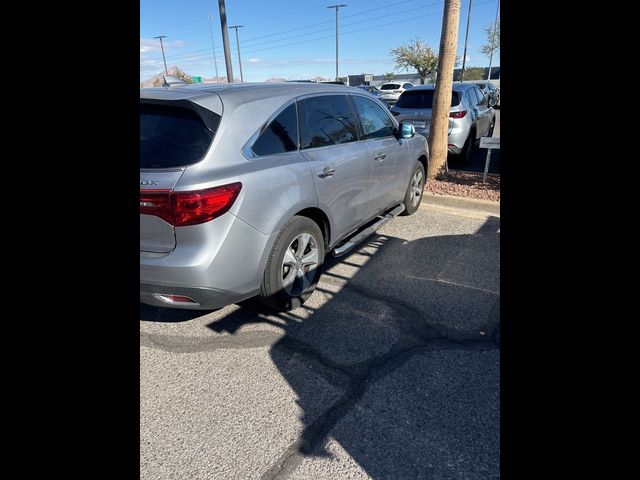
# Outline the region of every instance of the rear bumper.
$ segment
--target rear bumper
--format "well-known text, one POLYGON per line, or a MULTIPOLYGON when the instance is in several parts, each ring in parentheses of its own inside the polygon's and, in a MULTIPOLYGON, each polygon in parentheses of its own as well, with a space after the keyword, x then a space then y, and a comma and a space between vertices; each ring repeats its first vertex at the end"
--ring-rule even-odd
POLYGON ((140 302, 150 305, 161 307, 165 307, 187 309, 206 310, 217 309, 231 304, 236 303, 256 295, 258 291, 243 294, 211 288, 191 288, 185 287, 140 283, 140 302), (185 296, 194 300, 198 304, 184 303, 169 303, 162 300, 159 294, 176 295, 185 296))
POLYGON ((170 253, 154 253, 140 252, 140 301, 151 305, 175 308, 198 309, 214 309, 252 297, 258 292, 267 255, 276 235, 264 235, 230 213, 227 214, 201 225, 176 228, 176 248, 170 253), (153 294, 162 294, 186 296, 195 300, 198 304, 179 304, 163 301, 153 294))

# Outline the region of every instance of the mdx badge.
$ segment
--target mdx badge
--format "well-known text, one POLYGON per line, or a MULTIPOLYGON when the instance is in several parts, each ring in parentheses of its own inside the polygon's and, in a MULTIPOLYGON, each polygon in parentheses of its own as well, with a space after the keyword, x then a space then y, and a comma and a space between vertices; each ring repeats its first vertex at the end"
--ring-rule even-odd
POLYGON ((159 181, 155 180, 141 180, 140 183, 141 186, 158 185, 159 181))

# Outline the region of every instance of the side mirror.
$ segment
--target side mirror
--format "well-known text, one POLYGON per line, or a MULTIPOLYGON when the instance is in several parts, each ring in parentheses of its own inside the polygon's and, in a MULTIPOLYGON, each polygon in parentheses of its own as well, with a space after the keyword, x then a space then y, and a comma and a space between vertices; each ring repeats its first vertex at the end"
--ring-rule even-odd
POLYGON ((400 138, 403 138, 407 139, 411 138, 415 136, 415 128, 413 124, 411 123, 400 122, 399 128, 400 138))

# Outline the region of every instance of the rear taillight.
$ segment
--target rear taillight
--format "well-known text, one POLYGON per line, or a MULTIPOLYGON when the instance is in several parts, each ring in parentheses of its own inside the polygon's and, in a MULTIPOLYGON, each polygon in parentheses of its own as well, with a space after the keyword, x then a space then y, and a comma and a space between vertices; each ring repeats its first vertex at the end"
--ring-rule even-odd
POLYGON ((142 214, 158 216, 173 226, 180 226, 195 225, 207 222, 216 218, 227 212, 235 201, 242 187, 240 182, 202 190, 185 192, 175 192, 168 190, 140 190, 140 213, 142 214))
POLYGON ((458 119, 458 118, 462 118, 466 115, 467 111, 461 111, 457 112, 450 112, 450 117, 458 119))

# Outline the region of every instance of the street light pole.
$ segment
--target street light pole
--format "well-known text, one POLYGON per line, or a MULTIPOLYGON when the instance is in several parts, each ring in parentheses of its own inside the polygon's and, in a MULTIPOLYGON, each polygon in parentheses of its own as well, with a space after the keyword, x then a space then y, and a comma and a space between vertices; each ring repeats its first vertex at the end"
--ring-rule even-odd
POLYGON ((468 35, 469 31, 470 19, 472 3, 472 0, 469 0, 469 7, 467 21, 465 40, 464 46, 463 61, 460 79, 460 83, 464 82, 463 81, 465 64, 466 60, 467 44, 468 35))
POLYGON ((492 37, 492 45, 491 49, 489 67, 488 77, 487 81, 491 79, 492 58, 495 42, 495 38, 497 26, 498 13, 499 11, 500 0, 498 0, 496 14, 494 25, 494 29, 492 37))
POLYGON ((338 45, 339 27, 338 12, 339 8, 349 6, 346 4, 337 4, 332 6, 328 6, 327 8, 335 8, 336 14, 336 75, 335 82, 339 81, 338 66, 338 45))
POLYGON ((162 39, 167 37, 163 35, 164 36, 159 36, 153 37, 160 39, 161 48, 162 52, 164 65, 165 69, 165 74, 168 75, 168 71, 166 63, 165 56, 162 39))
POLYGON ((232 83, 234 82, 231 58, 229 45, 228 34, 227 22, 226 17, 226 13, 225 0, 218 0, 219 9, 223 42, 227 80, 228 83, 232 83))
POLYGON ((213 30, 212 24, 214 16, 212 15, 210 13, 208 17, 210 21, 210 30, 211 34, 212 46, 214 61, 216 79, 216 83, 219 83, 217 64, 215 49, 214 43, 213 30))
POLYGON ((239 62, 241 79, 241 84, 243 81, 243 76, 241 60, 240 50, 238 34, 238 28, 242 28, 244 26, 240 25, 233 25, 235 26, 230 26, 229 29, 235 29, 237 46, 237 50, 239 62))

